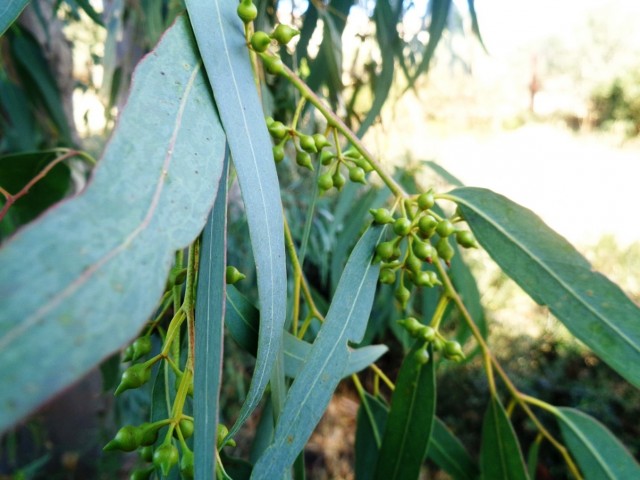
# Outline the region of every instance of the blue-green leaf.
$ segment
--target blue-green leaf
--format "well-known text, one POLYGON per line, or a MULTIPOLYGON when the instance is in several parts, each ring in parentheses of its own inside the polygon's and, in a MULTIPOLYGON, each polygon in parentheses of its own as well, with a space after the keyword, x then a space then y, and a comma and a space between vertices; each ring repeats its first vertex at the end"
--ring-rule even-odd
POLYGON ((346 266, 323 325, 313 345, 304 367, 295 380, 286 399, 285 406, 277 422, 274 441, 256 463, 252 477, 258 479, 271 479, 280 478, 292 464, 313 431, 327 406, 336 387, 342 377, 351 354, 347 342, 357 343, 362 339, 371 310, 380 266, 371 264, 374 248, 382 236, 384 229, 375 225, 369 228, 357 244, 346 266))
POLYGON ((510 421, 499 399, 493 395, 483 421, 482 440, 480 459, 483 478, 494 480, 524 480, 529 479, 517 438, 510 421))
POLYGON ((542 305, 548 305, 551 311, 575 336, 586 344, 607 363, 633 384, 640 387, 640 308, 630 300, 620 288, 602 275, 593 271, 591 266, 579 252, 562 237, 549 228, 542 220, 531 211, 492 191, 478 188, 460 188, 450 192, 450 196, 458 205, 478 240, 500 267, 537 302, 542 305))
POLYGON ((479 468, 468 452, 459 440, 447 427, 440 419, 436 417, 434 424, 432 435, 427 454, 427 457, 448 473, 456 480, 474 480, 478 478, 479 474, 479 468))
POLYGON ((22 11, 26 6, 29 2, 29 0, 4 0, 0 6, 0 35, 4 34, 7 29, 18 17, 22 11))
POLYGON ((598 421, 584 413, 571 408, 556 408, 553 412, 558 420, 565 443, 581 470, 586 480, 597 480, 608 479, 623 480, 640 478, 640 466, 630 453, 610 431, 598 421))
POLYGON ((418 478, 421 466, 426 455, 434 423, 436 399, 435 362, 432 357, 425 365, 420 361, 425 343, 417 340, 406 356, 400 369, 391 401, 390 411, 383 437, 374 478, 382 480, 418 478))
POLYGON ((219 396, 222 370, 224 313, 225 305, 225 278, 227 214, 227 181, 228 159, 225 159, 224 172, 221 178, 214 206, 202 234, 199 258, 197 297, 195 316, 195 361, 194 384, 194 422, 195 426, 194 439, 195 475, 200 479, 213 479, 215 474, 215 459, 212 453, 216 450, 219 396))
POLYGON ((226 0, 186 0, 187 9, 228 140, 232 158, 238 177, 247 216, 256 267, 261 316, 257 359, 248 395, 235 424, 230 430, 230 436, 235 433, 256 407, 270 378, 274 363, 281 348, 286 309, 286 273, 284 243, 284 229, 279 185, 272 153, 272 147, 256 88, 245 39, 243 25, 236 12, 237 3, 226 0))
MULTIPOLYGON (((242 348, 253 355, 256 355, 258 336, 259 312, 234 286, 227 288, 227 310, 225 318, 225 323, 231 335, 242 348)), ((285 374, 291 378, 295 378, 304 366, 312 347, 309 343, 285 331, 283 344, 284 352, 284 366, 285 374)), ((374 362, 384 354, 389 349, 384 345, 373 345, 350 350, 350 356, 345 371, 341 374, 346 377, 363 369, 374 362)))
POLYGON ((6 428, 83 375, 134 336, 151 314, 163 290, 175 250, 187 246, 202 230, 215 197, 224 157, 224 134, 218 121, 210 91, 186 20, 180 19, 164 37, 157 49, 147 56, 137 69, 132 90, 115 132, 91 181, 82 194, 50 210, 37 221, 22 229, 0 249, 0 378, 0 384, 12 387, 0 389, 0 430, 6 428))

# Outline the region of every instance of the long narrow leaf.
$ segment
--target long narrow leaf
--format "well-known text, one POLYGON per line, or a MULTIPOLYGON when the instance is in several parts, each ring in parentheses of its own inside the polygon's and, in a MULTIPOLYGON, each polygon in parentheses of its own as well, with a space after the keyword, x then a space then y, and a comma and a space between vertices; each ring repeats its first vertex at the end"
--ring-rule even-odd
POLYGON ((263 454, 255 465, 252 478, 261 479, 273 479, 280 478, 292 464, 313 431, 327 406, 334 391, 341 378, 351 355, 347 342, 358 343, 362 339, 371 310, 380 266, 371 263, 375 246, 383 235, 383 228, 376 226, 369 228, 360 240, 351 255, 333 299, 324 323, 314 343, 305 365, 296 378, 289 392, 283 411, 278 419, 273 443, 263 454))
POLYGON ((130 97, 104 155, 84 193, 50 210, 37 221, 22 229, 0 249, 0 385, 12 387, 0 389, 0 430, 4 429, 81 377, 136 334, 151 314, 164 288, 175 250, 187 246, 201 231, 214 200, 224 157, 224 136, 187 22, 182 18, 168 31, 159 45, 138 67, 130 97))
POLYGON ((388 407, 377 398, 372 396, 365 392, 357 415, 355 441, 355 463, 354 467, 356 480, 371 480, 374 478, 375 470, 383 433, 385 428, 388 415, 388 407))
MULTIPOLYGON (((258 335, 259 311, 234 287, 228 287, 227 292, 227 313, 225 317, 225 323, 231 335, 244 350, 255 356, 257 348, 258 335)), ((284 352, 284 367, 286 376, 294 379, 303 368, 312 349, 312 345, 285 331, 283 344, 284 352)), ((350 357, 342 376, 346 377, 363 369, 379 359, 389 349, 384 345, 371 345, 355 349, 350 349, 350 357)))
POLYGON ((222 369, 225 296, 226 233, 227 225, 227 182, 228 158, 226 158, 223 172, 214 205, 202 235, 200 250, 200 258, 198 274, 197 299, 195 317, 195 361, 194 384, 194 422, 195 426, 194 439, 195 474, 200 480, 213 479, 215 475, 215 464, 213 452, 216 448, 219 398, 222 369))
POLYGON ((0 6, 0 35, 4 34, 4 33, 8 28, 17 18, 29 2, 29 0, 4 0, 0 6))
POLYGON ((577 410, 570 408, 557 408, 554 412, 559 423, 562 434, 568 448, 578 464, 586 480, 597 480, 608 479, 623 480, 640 478, 640 466, 630 453, 610 431, 595 419, 577 410))
POLYGON ((230 431, 230 436, 235 433, 256 407, 270 378, 274 363, 281 348, 286 309, 286 276, 284 242, 284 230, 279 185, 272 153, 271 144, 255 85, 242 24, 236 13, 237 3, 226 0, 186 0, 187 9, 212 88, 223 126, 227 135, 233 161, 238 177, 247 216, 256 266, 261 310, 261 316, 257 359, 248 395, 235 424, 230 431))
POLYGON ((492 397, 484 417, 482 435, 482 443, 480 459, 483 478, 495 480, 524 480, 529 479, 517 438, 510 421, 501 403, 497 397, 492 397))
POLYGON ((459 440, 447 427, 440 419, 436 417, 430 444, 427 454, 427 457, 448 473, 456 480, 474 480, 478 478, 479 474, 479 468, 468 452, 459 440))
POLYGON ((427 452, 435 417, 436 393, 435 370, 435 362, 432 357, 425 365, 416 358, 424 346, 422 341, 416 341, 413 347, 406 356, 399 372, 391 402, 390 410, 377 463, 375 478, 379 480, 406 479, 418 478, 421 466, 427 452))
POLYGON ((429 35, 429 39, 423 53, 421 61, 405 89, 411 89, 420 75, 428 71, 437 46, 446 27, 452 0, 430 0, 430 14, 431 18, 428 30, 429 35))
POLYGON ((553 231, 531 211, 492 191, 478 188, 459 188, 449 194, 457 203, 478 240, 500 267, 537 302, 542 305, 548 305, 551 311, 575 336, 586 344, 608 364, 636 386, 640 386, 640 310, 619 287, 600 274, 593 271, 589 263, 562 237, 553 231))

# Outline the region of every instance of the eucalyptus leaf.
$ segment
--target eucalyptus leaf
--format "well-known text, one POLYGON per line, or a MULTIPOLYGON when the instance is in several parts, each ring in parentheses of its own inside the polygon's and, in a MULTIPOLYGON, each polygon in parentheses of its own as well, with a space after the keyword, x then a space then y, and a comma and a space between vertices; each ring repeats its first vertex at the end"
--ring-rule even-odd
MULTIPOLYGON (((421 466, 426 455, 434 423, 436 399, 435 363, 433 356, 425 365, 421 361, 421 350, 425 348, 424 341, 417 340, 412 348, 406 355, 399 372, 392 398, 374 478, 379 480, 404 479, 418 478, 421 466)), ((432 356, 432 348, 428 350, 432 356)))
POLYGON ((194 443, 195 475, 202 480, 213 479, 215 475, 215 459, 212 453, 216 450, 219 398, 222 373, 223 349, 223 334, 225 302, 225 283, 227 215, 227 184, 228 156, 225 161, 214 205, 202 235, 199 256, 197 299, 195 315, 195 353, 194 392, 194 443))
POLYGON ((614 479, 619 480, 635 479, 640 478, 640 466, 631 454, 607 428, 592 417, 580 411, 570 408, 556 408, 553 412, 556 416, 565 443, 578 465, 586 480, 614 479))
POLYGON ((0 4, 0 35, 4 34, 9 27, 18 17, 22 11, 28 4, 30 0, 3 0, 2 4, 0 4))
MULTIPOLYGON (((227 289, 227 313, 225 319, 225 323, 231 335, 244 350, 255 356, 257 347, 259 312, 235 287, 231 286, 227 289)), ((303 368, 312 348, 311 344, 285 331, 283 344, 284 352, 284 369, 286 376, 294 379, 303 368)), ((349 360, 342 375, 346 377, 363 369, 379 359, 389 349, 384 345, 373 345, 353 349, 349 348, 350 352, 349 360)))
POLYGON ((230 430, 229 436, 234 434, 257 406, 269 381, 273 367, 281 348, 286 311, 286 272, 284 242, 284 228, 279 185, 272 153, 272 146, 255 84, 242 24, 236 13, 237 3, 224 0, 186 0, 187 9, 227 137, 232 158, 238 178, 247 217, 256 267, 261 315, 257 358, 249 392, 235 424, 230 430))
POLYGON ((355 445, 354 449, 355 455, 355 462, 354 466, 355 476, 357 480, 371 480, 374 478, 375 470, 383 433, 385 428, 388 415, 388 407, 379 399, 365 392, 357 415, 356 424, 355 445))
POLYGON ((449 193, 450 198, 457 202, 461 211, 477 239, 501 268, 539 304, 548 306, 553 314, 579 339, 588 346, 607 363, 635 386, 640 387, 640 308, 616 285, 602 275, 594 271, 585 258, 562 237, 552 230, 533 212, 492 191, 479 188, 459 188, 449 193))
POLYGON ((260 458, 254 468, 252 478, 261 479, 281 478, 292 464, 310 436, 327 406, 336 387, 343 375, 351 355, 347 342, 357 343, 362 339, 371 310, 380 266, 372 264, 374 249, 384 233, 384 228, 372 225, 361 238, 350 256, 324 322, 308 356, 305 365, 294 381, 285 402, 284 409, 278 419, 273 442, 260 458))
POLYGON ((480 455, 482 475, 484 479, 499 480, 524 480, 529 478, 527 472, 516 434, 500 400, 493 395, 483 421, 481 454, 480 455))
POLYGON ((7 428, 38 406, 78 379, 133 337, 152 313, 164 289, 174 252, 192 242, 202 229, 215 197, 224 155, 224 134, 218 120, 210 91, 186 21, 181 18, 165 35, 157 48, 138 65, 129 100, 92 180, 82 194, 49 210, 40 219, 21 230, 0 248, 0 297, 4 306, 0 311, 0 384, 12 387, 0 389, 0 430, 7 428))
POLYGON ((476 480, 479 476, 479 468, 459 439, 454 435, 440 419, 436 417, 434 424, 432 435, 427 454, 427 457, 448 473, 456 480, 476 480))

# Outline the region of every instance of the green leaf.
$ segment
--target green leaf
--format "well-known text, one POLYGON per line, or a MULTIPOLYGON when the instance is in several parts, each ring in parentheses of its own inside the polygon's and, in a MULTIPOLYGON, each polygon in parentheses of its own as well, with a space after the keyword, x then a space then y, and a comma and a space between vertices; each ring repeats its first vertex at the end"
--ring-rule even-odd
POLYGON ((589 263, 562 237, 549 228, 542 220, 529 210, 496 193, 481 188, 460 188, 451 192, 450 197, 456 201, 477 239, 501 268, 540 305, 548 305, 551 311, 575 336, 586 344, 607 363, 634 385, 640 387, 640 308, 631 301, 619 287, 600 274, 593 271, 589 263))
POLYGON ((538 465, 538 461, 540 445, 543 438, 540 434, 536 439, 531 445, 528 452, 527 457, 527 471, 530 478, 536 478, 536 474, 538 465))
POLYGON ((215 475, 215 459, 211 452, 216 450, 220 386, 222 373, 224 312, 225 306, 225 291, 227 211, 227 183, 228 161, 227 156, 214 205, 202 235, 199 257, 197 296, 195 316, 195 361, 194 384, 194 452, 196 476, 200 479, 213 479, 215 475))
POLYGON ((438 44, 446 27, 452 0, 432 0, 429 2, 430 18, 430 23, 428 28, 429 38, 423 54, 421 61, 409 82, 407 90, 413 87, 418 77, 429 70, 430 64, 438 44))
MULTIPOLYGON (((235 287, 231 286, 227 290, 227 310, 225 318, 225 323, 231 335, 244 350, 255 356, 256 355, 259 324, 259 311, 235 287)), ((285 331, 283 344, 284 352, 284 366, 285 374, 291 378, 295 378, 304 366, 311 350, 312 345, 285 331)), ((342 376, 346 377, 365 368, 383 355, 389 349, 384 345, 373 345, 350 350, 350 357, 342 376)))
POLYGON ((29 0, 4 0, 0 6, 0 35, 4 34, 8 28, 18 17, 22 11, 26 6, 29 2, 29 0))
POLYGON ((487 50, 482 38, 480 31, 479 24, 475 7, 475 0, 468 0, 468 7, 472 22, 472 30, 476 36, 480 43, 484 51, 487 52, 487 50))
POLYGON ((475 480, 479 475, 479 469, 475 462, 462 444, 440 419, 436 417, 434 424, 432 435, 427 454, 427 457, 448 473, 456 480, 475 480))
POLYGON ((382 237, 384 229, 377 226, 369 228, 357 244, 346 266, 325 320, 308 356, 305 366, 296 378, 289 391, 284 408, 278 419, 276 427, 274 441, 255 464, 253 477, 268 479, 281 478, 294 461, 316 426, 328 404, 337 385, 342 377, 351 355, 347 342, 359 343, 364 333, 371 310, 380 266, 371 263, 375 246, 382 237))
POLYGON ((257 358, 249 392, 235 424, 228 435, 233 435, 256 407, 270 378, 274 363, 281 349, 286 310, 286 272, 284 242, 284 229, 279 185, 272 153, 272 145, 265 123, 260 101, 257 93, 242 24, 236 13, 237 3, 225 0, 186 0, 187 9, 212 88, 222 123, 227 136, 234 166, 237 173, 246 212, 256 266, 261 315, 257 358))
POLYGON ((51 71, 48 63, 43 54, 40 46, 30 32, 23 28, 9 32, 11 52, 23 82, 26 84, 25 89, 31 96, 39 98, 56 126, 63 143, 68 145, 72 143, 69 122, 65 114, 56 80, 51 71))
POLYGON ((0 143, 0 151, 3 150, 10 152, 24 152, 37 149, 41 137, 40 133, 35 126, 35 120, 27 97, 22 88, 8 79, 5 71, 0 71, 0 127, 3 133, 3 137, 0 143))
POLYGON ((577 462, 586 480, 616 479, 623 480, 640 478, 640 465, 620 442, 606 427, 589 415, 571 408, 558 408, 553 412, 556 416, 566 445, 577 462))
MULTIPOLYGON (((400 369, 391 401, 390 411, 383 437, 374 478, 382 480, 418 478, 421 466, 427 452, 435 417, 436 394, 435 363, 433 357, 425 365, 416 360, 416 356, 424 346, 424 342, 416 341, 404 360, 400 369)), ((432 355, 432 348, 428 349, 432 355)))
POLYGON ((494 396, 490 402, 483 421, 482 442, 480 458, 483 478, 494 480, 516 480, 529 478, 526 469, 518 441, 510 421, 499 399, 494 396))
POLYGON ((356 480, 371 480, 374 478, 375 470, 383 433, 385 428, 388 415, 388 408, 381 400, 365 392, 357 415, 355 441, 355 463, 354 467, 356 480))
POLYGON ((221 175, 224 151, 224 134, 218 122, 213 101, 186 21, 182 18, 166 34, 156 50, 147 56, 137 68, 132 90, 115 132, 91 181, 82 194, 50 210, 38 220, 20 231, 0 249, 0 295, 3 305, 0 311, 0 384, 12 387, 0 389, 0 430, 5 429, 79 378, 134 336, 152 313, 164 289, 174 252, 192 242, 202 229, 216 194, 215 188, 221 175))
POLYGON ((374 12, 374 18, 376 26, 376 38, 382 58, 382 67, 380 72, 374 76, 373 90, 373 101, 364 119, 360 125, 357 132, 358 137, 362 138, 367 130, 377 118, 386 102, 393 82, 395 62, 395 52, 400 46, 402 42, 398 30, 398 22, 403 11, 402 2, 397 2, 393 9, 389 0, 377 0, 374 12))

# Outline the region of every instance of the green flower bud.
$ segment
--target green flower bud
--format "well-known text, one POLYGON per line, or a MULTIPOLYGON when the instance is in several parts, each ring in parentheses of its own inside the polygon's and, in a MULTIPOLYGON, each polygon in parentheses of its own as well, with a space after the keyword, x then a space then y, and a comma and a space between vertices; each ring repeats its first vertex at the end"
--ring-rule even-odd
POLYGON ((274 146, 272 150, 273 152, 274 162, 279 163, 284 159, 285 155, 285 153, 283 143, 274 146))
POLYGON ((443 351, 445 358, 455 361, 459 361, 464 360, 465 356, 460 345, 457 341, 447 341, 444 345, 443 351))
POLYGON ((172 468, 178 463, 179 457, 178 449, 172 443, 167 443, 159 446, 155 451, 153 457, 153 464, 161 470, 163 476, 168 476, 172 468))
POLYGON ((433 342, 436 337, 436 330, 430 326, 424 325, 416 332, 416 337, 421 339, 428 343, 433 342))
POLYGON ((349 170, 349 177, 351 181, 364 184, 366 183, 365 178, 365 171, 360 167, 355 166, 357 167, 351 167, 349 170))
POLYGON ((320 160, 321 164, 326 166, 331 164, 335 156, 334 152, 327 150, 323 150, 320 156, 320 160))
POLYGON ((429 362, 430 358, 429 352, 424 348, 419 348, 414 354, 414 359, 418 364, 423 365, 427 364, 429 362))
POLYGON ((285 45, 289 43, 292 38, 300 33, 298 30, 291 27, 283 24, 277 25, 272 34, 272 37, 278 41, 281 45, 285 45))
POLYGON ((339 170, 337 170, 332 177, 334 186, 340 191, 346 182, 346 181, 345 177, 341 174, 339 170))
POLYGON ((437 255, 435 248, 428 242, 423 242, 415 240, 412 245, 413 251, 418 258, 427 262, 431 263, 433 257, 437 255))
POLYGON ((190 438, 193 435, 194 431, 194 421, 186 418, 184 418, 179 421, 178 427, 180 430, 184 439, 190 438))
POLYGON ((277 140, 281 140, 289 133, 289 129, 280 121, 275 121, 270 125, 268 126, 268 130, 272 137, 277 140))
POLYGON ((151 423, 145 422, 138 427, 141 433, 141 437, 140 444, 143 446, 150 446, 154 444, 157 440, 159 431, 162 426, 151 423))
POLYGON ((332 177, 330 173, 324 173, 318 177, 318 185, 321 190, 325 191, 331 189, 333 186, 333 181, 332 177))
POLYGON ((384 268, 380 271, 380 275, 379 279, 380 283, 387 284, 391 284, 395 283, 396 279, 396 276, 395 271, 389 268, 384 268))
POLYGON ((296 163, 300 166, 308 169, 312 171, 314 170, 309 153, 305 151, 298 151, 296 155, 296 163))
POLYGON ((137 364, 131 366, 124 371, 122 375, 121 381, 117 388, 116 387, 115 396, 127 390, 140 387, 148 381, 152 370, 144 364, 137 364))
POLYGON ((405 262, 405 267, 409 269, 413 274, 417 274, 421 271, 422 263, 418 257, 417 257, 413 254, 409 254, 406 259, 405 262))
POLYGON ((150 479, 153 472, 154 472, 154 468, 152 467, 148 467, 146 468, 133 470, 130 476, 130 480, 146 480, 150 479))
POLYGON ((474 236, 470 231, 465 230, 456 232, 456 239, 457 243, 463 247, 468 248, 477 248, 478 244, 474 236))
POLYGON ((420 329, 423 325, 414 317, 406 317, 408 318, 398 321, 399 324, 404 327, 411 336, 415 336, 420 329))
POLYGON ((274 120, 271 116, 267 116, 265 119, 265 122, 268 127, 274 122, 274 120))
POLYGON ((226 284, 232 285, 246 278, 246 275, 242 274, 235 266, 227 265, 225 274, 226 280, 226 284))
POLYGON ((134 426, 128 425, 123 427, 117 432, 115 436, 103 449, 105 451, 119 450, 129 452, 136 450, 140 445, 140 441, 142 437, 140 430, 134 426))
POLYGON ((262 31, 256 31, 251 38, 250 43, 253 49, 258 52, 262 52, 266 51, 271 42, 271 37, 266 33, 262 31))
POLYGON ((407 305, 411 295, 411 293, 409 289, 402 285, 400 285, 394 294, 395 297, 401 305, 402 309, 406 308, 407 305))
POLYGON ((418 222, 418 227, 421 233, 424 237, 429 238, 434 232, 438 223, 434 217, 430 215, 425 215, 420 218, 418 222))
POLYGON ((414 283, 418 286, 427 287, 431 287, 434 285, 431 281, 431 276, 430 276, 428 271, 423 271, 415 274, 414 275, 414 283))
POLYGON ((445 262, 449 263, 454 254, 454 250, 449 243, 447 237, 441 237, 436 246, 436 249, 440 258, 442 258, 445 262))
POLYGON ((128 362, 132 360, 133 356, 133 345, 129 345, 124 351, 122 362, 128 362))
POLYGON ((309 153, 317 153, 317 148, 313 137, 308 135, 300 134, 299 137, 300 147, 305 151, 309 153))
POLYGON ((454 233, 455 229, 455 228, 449 219, 444 219, 437 224, 436 229, 436 233, 441 237, 447 237, 453 233, 454 233))
POLYGON ((401 218, 396 219, 394 223, 393 229, 397 236, 405 236, 409 234, 411 229, 411 222, 408 218, 404 217, 399 217, 401 218))
POLYGON ((433 350, 435 351, 439 351, 443 349, 445 345, 445 342, 440 337, 436 336, 437 337, 433 339, 433 350))
POLYGON ((318 151, 322 150, 323 148, 331 146, 331 144, 323 134, 317 133, 313 135, 313 140, 314 138, 315 145, 318 151))
POLYGON ((251 0, 242 0, 237 9, 237 14, 245 24, 252 22, 257 16, 257 9, 251 0))
POLYGON ((361 153, 353 146, 352 146, 343 152, 343 156, 346 157, 356 160, 357 159, 361 159, 363 158, 361 153))
POLYGON ((375 224, 388 224, 394 221, 393 217, 389 210, 382 208, 377 209, 370 209, 369 212, 373 216, 375 224))
POLYGON ((189 480, 194 478, 194 455, 192 451, 188 450, 182 452, 182 456, 180 462, 180 472, 183 479, 189 479, 189 480))
POLYGON ((426 210, 432 208, 435 204, 435 199, 432 191, 430 191, 420 195, 418 198, 417 203, 420 210, 426 210))
POLYGON ((153 453, 154 449, 153 446, 149 445, 147 446, 143 446, 140 450, 140 456, 143 460, 147 462, 151 462, 153 458, 153 453))
POLYGON ((284 64, 279 56, 273 55, 262 54, 261 57, 264 63, 266 69, 268 73, 275 75, 281 75, 284 71, 284 64))
POLYGON ((376 249, 376 253, 379 258, 386 261, 392 258, 394 254, 394 249, 395 247, 392 241, 386 241, 388 242, 383 242, 377 245, 376 249))
POLYGON ((136 339, 132 345, 133 351, 132 360, 134 361, 146 355, 151 351, 152 347, 152 339, 146 335, 137 339, 136 339))
POLYGON ((236 446, 235 440, 229 439, 224 443, 227 436, 229 432, 225 425, 219 423, 217 427, 217 448, 219 449, 227 445, 234 447, 236 446))

